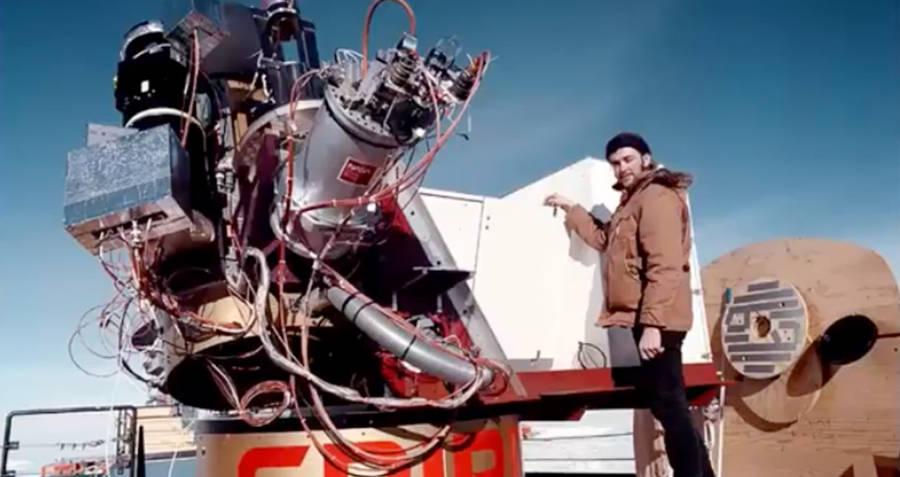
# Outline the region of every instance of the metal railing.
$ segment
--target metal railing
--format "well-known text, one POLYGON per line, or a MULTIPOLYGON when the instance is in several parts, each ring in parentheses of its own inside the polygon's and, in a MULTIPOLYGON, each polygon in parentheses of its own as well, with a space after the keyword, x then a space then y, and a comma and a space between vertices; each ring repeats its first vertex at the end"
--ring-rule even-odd
MULTIPOLYGON (((53 445, 59 445, 60 443, 48 444, 44 443, 24 445, 17 440, 11 440, 14 418, 30 416, 117 412, 115 446, 116 466, 123 467, 126 463, 129 468, 129 477, 135 477, 136 466, 134 458, 137 445, 137 407, 129 405, 115 405, 113 406, 99 406, 14 410, 7 414, 0 465, 0 477, 18 477, 16 471, 7 468, 10 451, 19 450, 24 447, 37 447, 53 445)), ((85 446, 97 444, 97 441, 88 441, 81 443, 85 446)), ((104 440, 101 445, 109 444, 104 440)))

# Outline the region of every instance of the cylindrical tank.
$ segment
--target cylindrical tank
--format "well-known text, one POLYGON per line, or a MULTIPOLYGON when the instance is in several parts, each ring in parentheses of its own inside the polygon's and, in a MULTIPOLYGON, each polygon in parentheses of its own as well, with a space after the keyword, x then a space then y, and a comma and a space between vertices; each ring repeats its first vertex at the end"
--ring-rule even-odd
MULTIPOLYGON (((401 145, 384 125, 376 122, 362 112, 350 109, 345 106, 351 100, 338 87, 327 85, 325 98, 302 145, 296 149, 293 167, 293 184, 291 194, 291 209, 295 212, 311 204, 359 197, 367 193, 375 182, 379 173, 401 149, 401 145)), ((329 208, 308 211, 302 215, 300 221, 287 227, 286 237, 317 254, 338 225, 342 223, 350 211, 346 208, 329 208)), ((281 170, 276 186, 276 208, 272 216, 272 224, 278 228, 284 213, 283 207, 288 171, 286 167, 281 170)), ((371 211, 360 210, 345 225, 345 231, 365 227, 371 211)), ((347 248, 335 247, 329 257, 343 253, 347 248)))
POLYGON ((184 97, 183 87, 188 70, 188 59, 184 52, 185 47, 165 37, 162 24, 156 20, 137 24, 127 32, 120 50, 114 91, 116 108, 121 112, 123 126, 132 122, 134 127, 144 129, 168 122, 177 131, 182 120, 179 116, 158 114, 131 121, 134 116, 151 109, 166 108, 177 110, 183 109, 184 97))

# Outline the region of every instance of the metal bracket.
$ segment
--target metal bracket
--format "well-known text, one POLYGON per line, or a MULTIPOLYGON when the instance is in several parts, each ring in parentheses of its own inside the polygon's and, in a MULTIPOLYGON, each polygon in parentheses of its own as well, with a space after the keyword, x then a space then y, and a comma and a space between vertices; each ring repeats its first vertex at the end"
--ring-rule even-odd
MULTIPOLYGON (((461 320, 475 345, 485 357, 507 363, 507 357, 483 313, 474 298, 472 291, 465 281, 460 281, 445 293, 459 314, 461 320)), ((427 257, 434 266, 450 269, 457 269, 456 263, 448 247, 441 236, 421 196, 416 193, 402 211, 414 234, 420 242, 427 257)), ((520 396, 524 396, 527 392, 513 371, 510 381, 511 388, 520 396)), ((406 197, 400 197, 401 201, 405 201, 406 197)))

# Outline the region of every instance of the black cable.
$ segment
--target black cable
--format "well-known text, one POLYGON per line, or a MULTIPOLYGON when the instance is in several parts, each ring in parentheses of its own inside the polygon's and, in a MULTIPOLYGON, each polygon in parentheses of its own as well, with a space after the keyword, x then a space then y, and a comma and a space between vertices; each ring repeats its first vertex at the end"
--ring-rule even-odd
POLYGON ((147 385, 156 388, 160 388, 156 383, 151 380, 140 375, 133 370, 130 366, 125 359, 120 358, 120 363, 125 371, 129 373, 133 377, 137 379, 147 385))
POLYGON ((599 347, 591 343, 578 341, 578 345, 577 358, 582 369, 605 368, 608 364, 608 359, 604 351, 599 347), (595 350, 603 359, 603 365, 597 365, 597 363, 591 363, 595 366, 588 366, 584 361, 586 355, 590 359, 590 354, 584 355, 585 347, 589 347, 595 350))

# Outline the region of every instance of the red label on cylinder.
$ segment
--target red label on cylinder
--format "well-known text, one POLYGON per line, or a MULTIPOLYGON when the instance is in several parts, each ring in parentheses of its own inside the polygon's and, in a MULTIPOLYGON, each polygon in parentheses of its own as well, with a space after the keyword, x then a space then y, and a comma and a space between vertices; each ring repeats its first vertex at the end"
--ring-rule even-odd
POLYGON ((359 161, 351 157, 347 157, 343 166, 340 171, 338 179, 343 182, 358 185, 368 185, 377 169, 376 167, 359 161))

